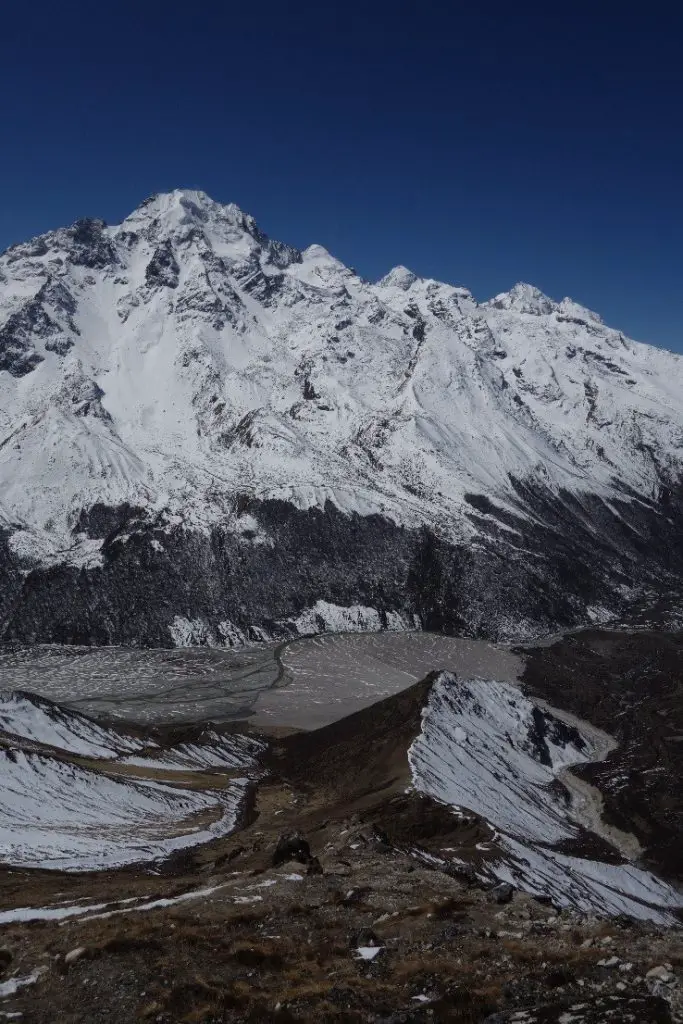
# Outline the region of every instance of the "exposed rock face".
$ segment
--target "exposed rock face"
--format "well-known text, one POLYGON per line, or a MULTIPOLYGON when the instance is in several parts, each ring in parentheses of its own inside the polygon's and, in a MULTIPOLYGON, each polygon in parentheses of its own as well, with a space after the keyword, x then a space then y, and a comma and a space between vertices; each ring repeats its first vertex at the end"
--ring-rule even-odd
MULTIPOLYGON (((301 510, 278 500, 249 505, 249 528, 240 533, 215 527, 208 532, 191 530, 160 518, 152 521, 138 507, 94 505, 78 518, 83 547, 96 546, 100 564, 81 566, 54 564, 22 573, 10 547, 6 547, 2 594, 4 638, 36 642, 169 644, 178 617, 198 625, 187 642, 223 644, 267 637, 287 637, 300 631, 295 621, 321 601, 343 608, 358 606, 378 612, 365 628, 392 628, 392 616, 400 616, 406 627, 415 623, 432 630, 517 639, 572 626, 586 619, 588 609, 627 614, 628 594, 644 582, 670 579, 672 587, 683 570, 681 529, 652 506, 623 502, 623 520, 610 513, 598 498, 592 501, 593 521, 585 519, 585 508, 567 494, 564 501, 537 502, 540 523, 514 545, 494 520, 486 521, 478 547, 452 543, 429 530, 401 527, 381 516, 342 513, 329 502, 324 509, 301 510), (237 626, 237 640, 229 640, 224 624, 237 626)), ((319 629, 336 628, 323 618, 319 629)))
POLYGON ((145 271, 145 278, 147 283, 152 286, 163 286, 174 289, 178 286, 180 270, 176 261, 170 241, 168 240, 157 248, 145 271))
POLYGON ((201 623, 203 642, 224 642, 220 622, 279 636, 319 603, 370 609, 383 625, 395 621, 493 636, 522 636, 618 614, 649 587, 678 589, 683 571, 680 482, 683 459, 683 365, 677 356, 629 341, 569 298, 557 303, 527 284, 479 305, 467 290, 420 278, 402 266, 370 285, 316 244, 302 252, 266 237, 251 217, 200 192, 180 191, 150 198, 117 227, 91 218, 6 251, 0 266, 0 637, 56 641, 171 643, 175 620, 201 623))

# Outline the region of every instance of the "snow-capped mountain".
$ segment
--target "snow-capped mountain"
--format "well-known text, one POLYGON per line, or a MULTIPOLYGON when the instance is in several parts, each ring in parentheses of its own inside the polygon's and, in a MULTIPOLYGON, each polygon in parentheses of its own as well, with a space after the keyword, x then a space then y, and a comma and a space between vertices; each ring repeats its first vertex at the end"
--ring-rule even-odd
POLYGON ((0 258, 0 536, 4 541, 0 626, 7 637, 168 642, 174 637, 227 643, 255 628, 280 631, 321 603, 398 621, 498 633, 582 621, 615 610, 662 572, 676 586, 681 560, 674 515, 683 460, 683 364, 677 355, 631 341, 569 298, 557 303, 526 284, 479 305, 467 289, 420 278, 402 266, 370 284, 315 244, 302 252, 270 239, 237 206, 217 204, 202 192, 180 190, 148 199, 117 227, 89 219, 8 249, 0 258))

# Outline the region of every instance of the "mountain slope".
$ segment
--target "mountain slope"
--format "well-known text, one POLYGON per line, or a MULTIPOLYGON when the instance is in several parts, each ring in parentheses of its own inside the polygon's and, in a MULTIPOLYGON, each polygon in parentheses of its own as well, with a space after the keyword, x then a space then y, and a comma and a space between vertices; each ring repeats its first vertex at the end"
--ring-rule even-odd
POLYGON ((195 191, 155 195, 115 228, 90 219, 11 248, 0 257, 0 567, 4 567, 0 619, 5 636, 28 639, 234 642, 260 628, 273 633, 335 624, 307 611, 319 606, 359 606, 361 619, 425 624, 503 634, 583 621, 618 610, 649 584, 677 588, 683 561, 676 513, 683 456, 683 364, 678 356, 630 341, 568 298, 557 304, 526 284, 479 305, 467 290, 417 277, 401 266, 371 285, 315 244, 302 252, 267 238, 248 215, 195 191))

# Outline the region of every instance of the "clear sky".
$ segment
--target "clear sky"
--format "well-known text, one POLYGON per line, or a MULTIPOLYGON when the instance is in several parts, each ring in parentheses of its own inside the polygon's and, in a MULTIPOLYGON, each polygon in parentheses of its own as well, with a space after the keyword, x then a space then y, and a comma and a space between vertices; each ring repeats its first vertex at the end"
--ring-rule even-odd
POLYGON ((330 1, 317 3, 141 0, 14 3, 3 4, 0 32, 0 248, 88 214, 116 223, 150 193, 178 187, 201 188, 220 201, 235 202, 253 215, 269 235, 303 247, 315 241, 371 279, 401 262, 421 274, 468 286, 482 300, 525 279, 558 299, 568 294, 636 338, 683 351, 683 15, 679 4, 541 3, 330 1))

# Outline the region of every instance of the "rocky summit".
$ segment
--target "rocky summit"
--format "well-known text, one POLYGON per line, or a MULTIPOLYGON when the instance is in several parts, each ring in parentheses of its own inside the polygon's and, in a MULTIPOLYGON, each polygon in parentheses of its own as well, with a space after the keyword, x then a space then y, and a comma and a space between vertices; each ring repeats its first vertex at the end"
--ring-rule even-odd
POLYGON ((196 191, 180 190, 148 199, 117 227, 92 218, 11 247, 0 258, 0 637, 31 642, 237 645, 247 640, 332 630, 424 628, 504 639, 627 616, 657 595, 679 592, 683 570, 681 469, 683 464, 683 364, 679 356, 633 341, 569 298, 556 302, 525 283, 480 304, 467 289, 422 278, 401 266, 371 284, 316 244, 303 251, 268 238, 248 214, 196 191))

